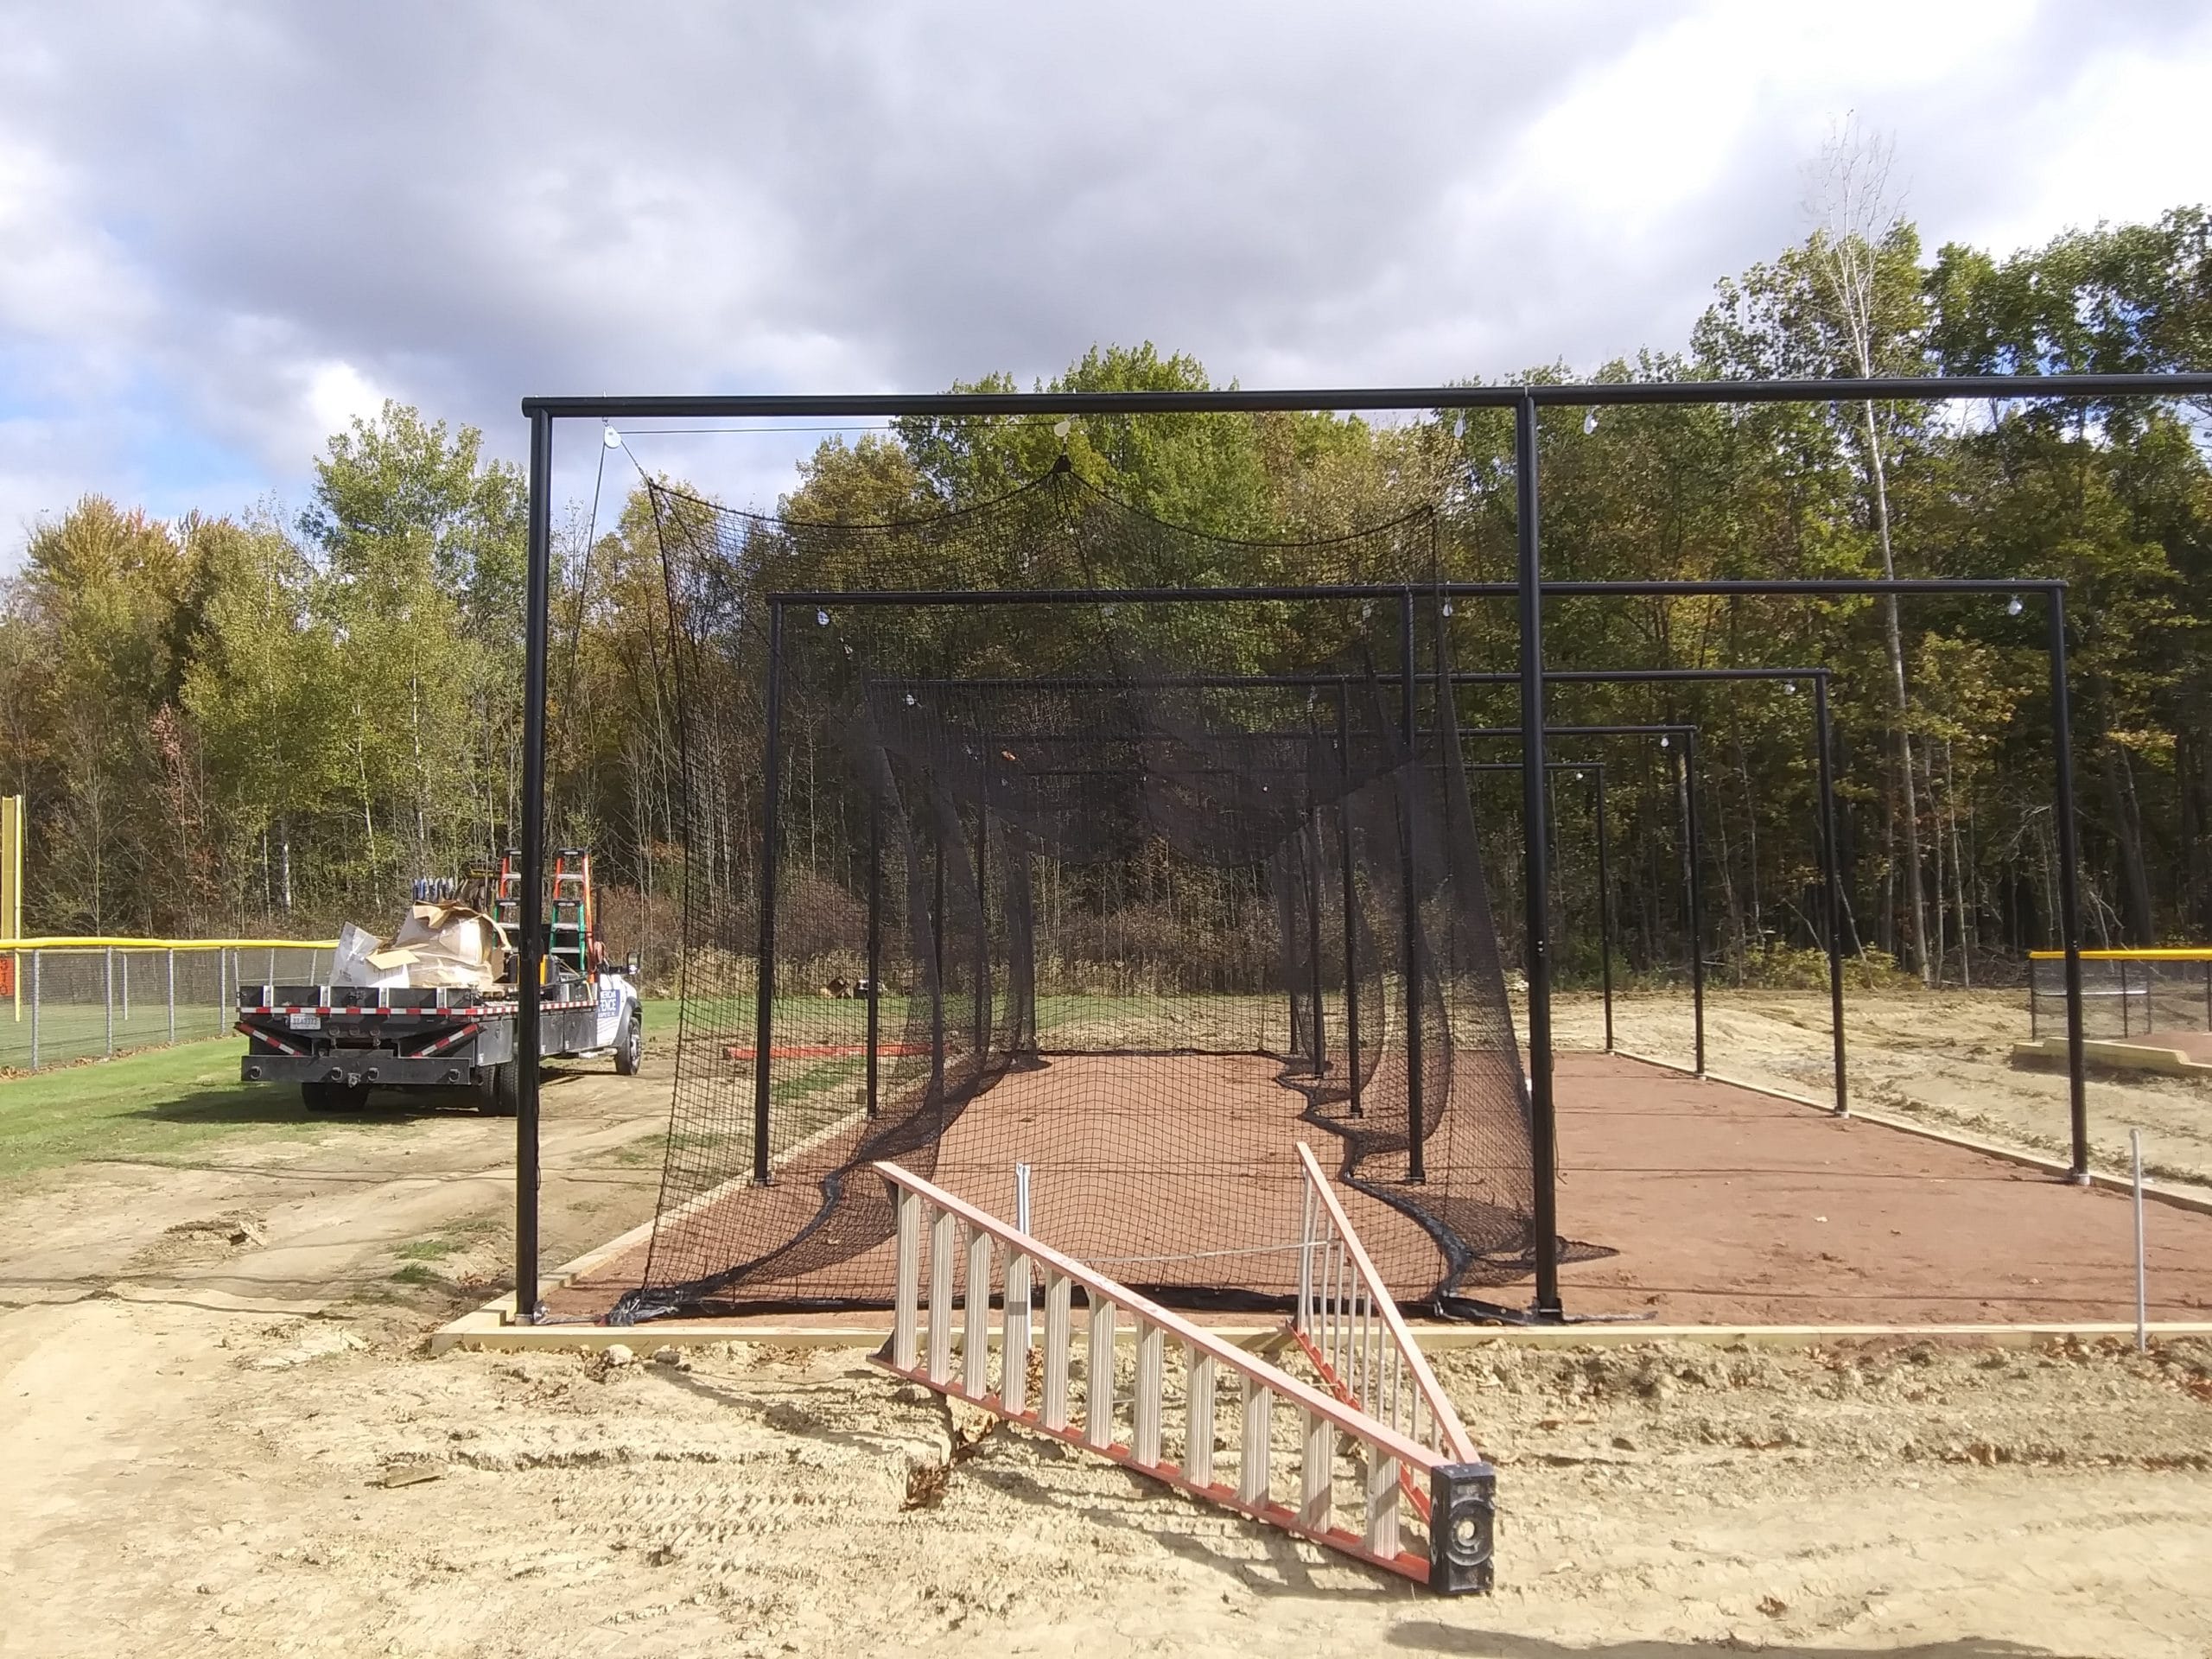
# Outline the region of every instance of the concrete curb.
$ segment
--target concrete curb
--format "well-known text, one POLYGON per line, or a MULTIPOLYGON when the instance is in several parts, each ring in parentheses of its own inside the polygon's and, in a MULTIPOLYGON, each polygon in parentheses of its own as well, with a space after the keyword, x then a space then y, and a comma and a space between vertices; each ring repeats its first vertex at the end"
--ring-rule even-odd
MULTIPOLYGON (((2133 1341, 2133 1323, 1869 1325, 1661 1325, 1626 1322, 1540 1327, 1415 1325, 1412 1332, 1425 1353, 1500 1346, 1536 1349, 1625 1345, 1661 1342, 1795 1348, 1863 1341, 1927 1341, 2026 1348, 2056 1339, 2133 1341)), ((491 1351, 597 1351, 619 1343, 644 1352, 663 1346, 683 1348, 734 1343, 791 1348, 867 1350, 880 1347, 891 1334, 887 1315, 882 1324, 797 1325, 734 1320, 662 1321, 631 1328, 588 1325, 518 1326, 505 1322, 507 1311, 496 1303, 445 1325, 430 1338, 434 1355, 461 1349, 491 1351)), ((1243 1347, 1257 1348, 1281 1338, 1281 1325, 1210 1325, 1216 1334, 1243 1347)), ((2212 1322, 2153 1322, 2145 1328, 2153 1339, 2212 1338, 2212 1322)), ((1116 1334, 1120 1344, 1133 1344, 1136 1333, 1126 1326, 1116 1334)))

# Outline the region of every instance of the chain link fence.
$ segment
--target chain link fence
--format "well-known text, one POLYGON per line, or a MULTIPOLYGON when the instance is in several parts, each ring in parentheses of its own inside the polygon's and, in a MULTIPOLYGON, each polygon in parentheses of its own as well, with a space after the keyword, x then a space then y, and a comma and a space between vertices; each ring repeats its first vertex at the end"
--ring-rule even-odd
POLYGON ((0 968, 12 968, 12 986, 0 987, 0 1070, 29 1071, 91 1058, 221 1036, 232 1030, 239 983, 319 982, 330 970, 333 951, 328 945, 176 942, 44 944, 0 953, 0 968))
MULTIPOLYGON (((2127 1039, 2156 1032, 2212 1033, 2212 950, 2179 949, 2084 950, 2081 963, 2085 1036, 2096 1039, 2127 1039)), ((2063 1034, 2066 1017, 2064 961, 2057 952, 2031 952, 2030 995, 2031 1037, 2063 1034)))

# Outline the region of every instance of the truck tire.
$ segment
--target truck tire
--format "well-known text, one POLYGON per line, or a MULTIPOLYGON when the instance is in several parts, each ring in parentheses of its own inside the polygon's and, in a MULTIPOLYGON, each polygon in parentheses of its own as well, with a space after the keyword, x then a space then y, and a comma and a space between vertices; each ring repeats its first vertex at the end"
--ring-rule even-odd
POLYGON ((478 1084, 478 1110, 484 1115, 505 1117, 515 1116, 518 1109, 517 1099, 516 1062, 510 1061, 484 1068, 478 1084))
POLYGON ((614 1062, 617 1073, 625 1076, 635 1076, 641 1068, 643 1057, 642 1021, 639 1012, 633 1007, 629 1013, 615 1046, 614 1062))
POLYGON ((301 1087, 303 1105, 311 1111, 358 1110, 366 1105, 371 1086, 365 1083, 351 1085, 342 1082, 323 1080, 303 1082, 301 1087))

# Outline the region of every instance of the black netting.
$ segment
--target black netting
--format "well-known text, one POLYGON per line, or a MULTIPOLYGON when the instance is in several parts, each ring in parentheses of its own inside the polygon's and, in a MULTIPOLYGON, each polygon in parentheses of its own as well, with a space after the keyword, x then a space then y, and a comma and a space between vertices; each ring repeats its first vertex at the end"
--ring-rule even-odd
POLYGON ((887 1299, 892 1216, 870 1162, 888 1158, 995 1211, 1011 1213, 1016 1164, 1030 1166, 1034 1231, 1128 1282, 1176 1300, 1287 1297, 1296 1281, 1301 1138, 1353 1189, 1354 1217, 1392 1289, 1410 1300, 1515 1278, 1529 1268, 1531 1169, 1526 1096, 1439 628, 1416 588, 1375 596, 1103 601, 1099 589, 1414 581, 1434 574, 1432 525, 1421 517, 1332 543, 1289 547, 1221 541, 1160 524, 1087 490, 1064 470, 985 508, 912 525, 852 529, 753 519, 657 491, 686 765, 684 980, 674 1107, 651 1264, 621 1314, 887 1299), (773 836, 774 993, 759 1027, 760 848, 773 836), (1058 594, 1011 604, 856 602, 861 593, 990 588, 1058 594), (769 612, 765 594, 798 590, 852 596, 769 612))

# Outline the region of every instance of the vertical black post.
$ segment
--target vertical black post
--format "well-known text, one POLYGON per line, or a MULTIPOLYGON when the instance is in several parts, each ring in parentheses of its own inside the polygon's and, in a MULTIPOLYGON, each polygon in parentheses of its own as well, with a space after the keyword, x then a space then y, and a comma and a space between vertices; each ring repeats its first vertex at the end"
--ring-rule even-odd
POLYGON ((765 719, 765 742, 757 939, 753 1180, 760 1185, 769 1183, 776 933, 775 915, 779 845, 782 743, 780 726, 784 607, 772 600, 769 606, 765 719))
POLYGON ((870 1117, 877 1115, 879 1105, 879 1065, 881 893, 881 807, 880 800, 872 800, 870 805, 867 896, 866 1090, 866 1112, 870 1117))
MULTIPOLYGON (((1337 702, 1337 726, 1341 788, 1338 800, 1339 873, 1342 909, 1347 1061, 1349 1074, 1349 1112, 1353 1118, 1363 1116, 1360 1062, 1359 981, 1357 947, 1357 912, 1351 810, 1351 779, 1349 740, 1347 687, 1339 682, 1337 702)), ((2212 965, 2208 965, 2208 1012, 2212 1014, 2212 965)))
POLYGON ((931 1058, 932 1092, 941 1103, 944 1080, 946 1055, 945 918, 943 818, 941 815, 932 848, 933 861, 931 915, 933 977, 931 1058))
POLYGON ((2056 587, 2049 592, 2047 618, 2052 706, 2056 811, 2059 864, 2059 921, 2064 963, 2071 1140, 2070 1179, 2080 1185, 2088 1184, 2088 1131, 2086 1097, 2086 1055, 2082 975, 2077 842, 2068 677, 2064 589, 2056 587))
POLYGON ((2117 963, 2123 1039, 2131 1034, 2128 1001, 2129 991, 2126 959, 2119 958, 2117 963))
POLYGON ((1834 741, 1827 676, 1824 672, 1814 679, 1815 741, 1827 953, 1831 1014, 1834 1109, 1838 1116, 1848 1116, 1849 1105, 1846 1058, 1842 935, 1845 906, 1841 879, 1840 836, 1835 794, 1834 741))
POLYGON ((1400 614, 1402 770, 1400 847, 1402 870, 1402 953, 1405 1003, 1405 1041, 1408 1071, 1408 1181, 1425 1182, 1422 995, 1414 817, 1423 782, 1419 755, 1414 656, 1414 594, 1409 588, 1401 593, 1400 614))
POLYGON ((1545 750, 1536 404, 1526 396, 1516 404, 1516 552, 1522 777, 1529 1105, 1532 1150, 1535 1312, 1540 1317, 1557 1318, 1561 1313, 1556 1198, 1556 1122, 1554 1091, 1548 937, 1549 879, 1544 817, 1545 750))
POLYGON ((1306 836, 1305 883, 1307 903, 1307 942, 1313 1045, 1311 1055, 1312 1073, 1319 1078, 1327 1069, 1320 949, 1320 851, 1321 829, 1318 806, 1313 804, 1309 784, 1306 836))
POLYGON ((1707 1051, 1701 871, 1701 827, 1698 805, 1696 733, 1694 728, 1685 731, 1682 759, 1688 872, 1687 883, 1691 937, 1695 1075, 1704 1077, 1707 1068, 1707 1051))
POLYGON ((1614 1052, 1615 1045, 1611 941, 1612 938, 1611 896, 1610 887, 1609 842, 1605 769, 1602 761, 1594 767, 1596 858, 1599 889, 1599 922, 1605 1052, 1614 1052))
POLYGON ((977 916, 978 931, 974 970, 973 1050, 979 1068, 989 1046, 993 1014, 989 951, 989 909, 988 880, 988 806, 990 767, 988 755, 983 760, 976 839, 975 874, 978 905, 977 916))
POLYGON ((515 1315, 518 1324, 532 1324, 538 1315, 540 1058, 544 883, 543 862, 547 664, 550 623, 551 417, 542 412, 531 413, 526 544, 525 622, 519 932, 517 1035, 514 1082, 517 1121, 515 1315))

